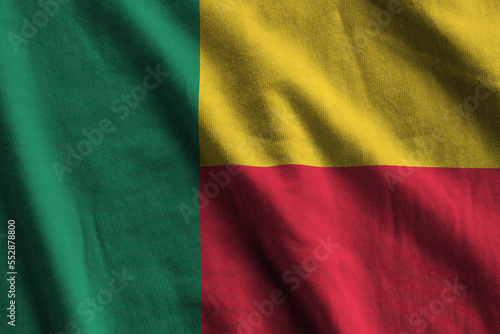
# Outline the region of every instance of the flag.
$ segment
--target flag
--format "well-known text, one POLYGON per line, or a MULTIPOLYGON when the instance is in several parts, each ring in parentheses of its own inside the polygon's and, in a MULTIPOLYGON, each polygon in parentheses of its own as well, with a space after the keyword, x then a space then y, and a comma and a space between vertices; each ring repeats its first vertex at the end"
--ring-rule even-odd
POLYGON ((258 0, 136 1, 4 0, 0 5, 0 125, 1 139, 0 244, 4 255, 0 333, 89 334, 133 333, 324 334, 500 333, 500 112, 498 19, 500 6, 496 1, 363 0, 263 1, 258 0))

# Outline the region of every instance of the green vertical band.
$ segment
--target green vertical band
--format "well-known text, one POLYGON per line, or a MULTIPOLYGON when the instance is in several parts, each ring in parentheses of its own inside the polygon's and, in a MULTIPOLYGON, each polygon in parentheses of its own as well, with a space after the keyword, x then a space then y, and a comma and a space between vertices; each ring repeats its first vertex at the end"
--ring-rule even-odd
POLYGON ((125 0, 119 1, 69 1, 59 0, 23 1, 7 0, 0 3, 0 169, 0 238, 1 276, 7 273, 7 220, 16 220, 16 309, 15 328, 8 324, 9 283, 1 279, 0 332, 69 334, 148 333, 201 333, 201 286, 199 209, 194 196, 199 193, 198 96, 200 58, 198 1, 125 0))

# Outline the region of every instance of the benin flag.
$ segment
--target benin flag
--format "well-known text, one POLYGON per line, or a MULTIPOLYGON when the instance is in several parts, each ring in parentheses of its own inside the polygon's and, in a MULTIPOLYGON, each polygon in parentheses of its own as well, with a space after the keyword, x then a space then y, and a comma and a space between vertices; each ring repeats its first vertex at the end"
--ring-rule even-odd
POLYGON ((0 126, 1 137, 0 238, 3 260, 0 333, 43 334, 185 333, 222 334, 412 334, 417 333, 500 334, 500 62, 500 3, 496 0, 280 0, 106 0, 2 0, 0 4, 0 126))

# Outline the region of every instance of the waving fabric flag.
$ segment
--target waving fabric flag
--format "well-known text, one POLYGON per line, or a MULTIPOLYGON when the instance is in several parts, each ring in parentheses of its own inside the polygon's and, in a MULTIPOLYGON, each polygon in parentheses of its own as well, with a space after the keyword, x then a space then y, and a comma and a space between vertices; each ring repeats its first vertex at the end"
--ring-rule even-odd
POLYGON ((0 6, 0 119, 2 160, 0 245, 5 249, 1 333, 90 334, 129 333, 287 333, 378 334, 449 333, 500 334, 500 38, 498 24, 500 5, 497 1, 365 0, 262 1, 258 0, 134 1, 4 0, 0 6))

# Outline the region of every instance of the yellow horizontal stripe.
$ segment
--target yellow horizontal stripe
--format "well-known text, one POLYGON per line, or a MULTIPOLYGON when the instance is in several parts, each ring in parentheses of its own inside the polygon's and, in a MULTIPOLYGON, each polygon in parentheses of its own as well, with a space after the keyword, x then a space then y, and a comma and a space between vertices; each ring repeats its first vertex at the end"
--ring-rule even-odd
POLYGON ((291 164, 323 166, 398 165, 442 167, 500 168, 500 97, 498 84, 500 73, 500 40, 497 29, 500 6, 495 0, 477 2, 468 0, 442 1, 388 1, 292 0, 271 1, 255 0, 201 0, 201 69, 199 115, 201 160, 202 166, 233 164, 260 166, 291 164))

